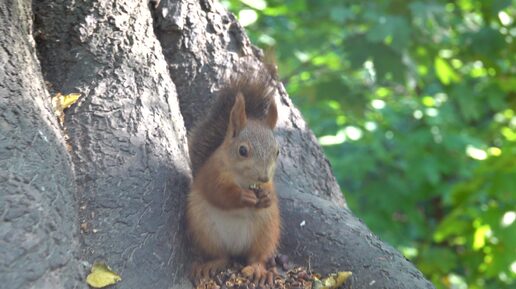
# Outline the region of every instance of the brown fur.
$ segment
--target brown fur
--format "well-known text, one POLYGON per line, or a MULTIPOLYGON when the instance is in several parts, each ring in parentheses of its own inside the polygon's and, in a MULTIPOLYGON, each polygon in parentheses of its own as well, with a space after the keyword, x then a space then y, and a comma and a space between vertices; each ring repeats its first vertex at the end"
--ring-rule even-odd
POLYGON ((247 262, 246 273, 251 272, 257 282, 263 283, 267 280, 272 280, 271 273, 265 270, 265 261, 275 254, 280 239, 280 216, 273 178, 278 149, 272 130, 276 126, 277 112, 271 75, 263 69, 257 74, 240 75, 232 80, 229 86, 222 91, 209 116, 194 131, 190 138, 190 153, 194 174, 194 178, 187 205, 187 225, 189 234, 193 241, 207 259, 205 263, 194 267, 193 278, 198 279, 213 274, 227 264, 230 257, 244 257, 247 262), (239 150, 245 146, 246 156, 241 155, 239 150), (256 184, 261 189, 249 189, 256 184))

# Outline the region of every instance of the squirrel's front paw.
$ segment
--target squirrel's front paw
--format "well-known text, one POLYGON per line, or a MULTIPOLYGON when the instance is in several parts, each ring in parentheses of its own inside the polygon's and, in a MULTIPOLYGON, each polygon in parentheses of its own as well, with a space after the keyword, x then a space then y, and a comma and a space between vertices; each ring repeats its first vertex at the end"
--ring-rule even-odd
POLYGON ((256 206, 258 208, 266 208, 272 205, 272 201, 270 197, 270 192, 262 189, 258 189, 260 190, 256 190, 255 193, 258 199, 256 206))
POLYGON ((240 201, 242 205, 250 207, 253 207, 257 205, 259 198, 258 200, 257 196, 254 191, 247 189, 243 189, 241 194, 241 198, 240 201))
POLYGON ((224 258, 213 260, 202 264, 198 263, 194 263, 190 277, 196 287, 203 279, 207 279, 213 277, 228 266, 228 260, 224 258))
POLYGON ((256 287, 264 287, 269 288, 274 287, 274 279, 278 274, 275 268, 273 268, 270 270, 266 270, 264 264, 258 263, 254 263, 243 268, 241 271, 243 275, 249 278, 254 282, 256 287))

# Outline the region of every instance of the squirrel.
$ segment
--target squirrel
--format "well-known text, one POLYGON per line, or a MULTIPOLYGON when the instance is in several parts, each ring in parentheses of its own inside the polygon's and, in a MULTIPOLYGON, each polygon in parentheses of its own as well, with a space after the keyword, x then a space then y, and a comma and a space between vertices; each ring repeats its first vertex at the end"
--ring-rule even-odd
POLYGON ((204 263, 194 265, 192 272, 194 283, 214 275, 228 266, 233 258, 245 259, 246 265, 241 272, 258 284, 273 285, 274 270, 267 270, 266 264, 276 253, 280 236, 280 213, 273 181, 276 163, 279 153, 279 146, 273 133, 278 117, 278 113, 274 97, 275 87, 273 74, 267 66, 254 72, 237 73, 220 92, 216 101, 206 118, 192 130, 189 140, 189 150, 192 166, 193 180, 187 201, 186 217, 188 233, 193 242, 206 259, 204 263))

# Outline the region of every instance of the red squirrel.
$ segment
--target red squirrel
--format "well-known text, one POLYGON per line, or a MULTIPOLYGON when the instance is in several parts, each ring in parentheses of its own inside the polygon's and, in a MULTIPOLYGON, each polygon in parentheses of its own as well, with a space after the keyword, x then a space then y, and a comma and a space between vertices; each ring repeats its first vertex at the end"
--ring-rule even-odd
POLYGON ((193 182, 188 197, 186 216, 189 236, 205 258, 205 262, 194 266, 192 273, 194 281, 214 275, 228 266, 231 258, 243 258, 247 264, 241 272, 252 277, 257 284, 272 284, 271 272, 266 269, 265 262, 276 254, 280 236, 280 213, 273 181, 276 163, 279 153, 279 146, 273 133, 278 117, 278 113, 274 97, 275 89, 274 80, 270 71, 264 68, 253 72, 240 73, 231 79, 226 87, 222 89, 210 112, 204 120, 192 130, 189 140, 189 149, 193 175, 193 182))

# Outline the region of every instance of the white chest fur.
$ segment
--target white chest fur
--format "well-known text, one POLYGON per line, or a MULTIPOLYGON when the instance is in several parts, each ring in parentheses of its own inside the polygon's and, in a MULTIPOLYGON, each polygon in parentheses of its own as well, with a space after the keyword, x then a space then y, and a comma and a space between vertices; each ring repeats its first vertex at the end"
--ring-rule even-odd
POLYGON ((198 201, 199 208, 202 212, 203 220, 201 221, 205 235, 210 236, 211 240, 217 244, 219 248, 233 256, 245 255, 249 251, 251 244, 256 238, 255 234, 257 234, 259 222, 256 221, 265 217, 267 209, 263 209, 257 210, 253 208, 247 208, 232 210, 222 210, 212 205, 204 199, 198 201))
POLYGON ((247 208, 229 211, 223 211, 217 208, 210 206, 210 211, 207 215, 211 216, 211 219, 207 220, 213 236, 217 236, 220 241, 221 245, 226 251, 232 255, 239 255, 247 252, 250 248, 251 243, 255 238, 255 232, 253 218, 255 209, 247 209, 247 208))

